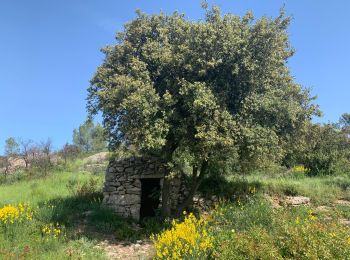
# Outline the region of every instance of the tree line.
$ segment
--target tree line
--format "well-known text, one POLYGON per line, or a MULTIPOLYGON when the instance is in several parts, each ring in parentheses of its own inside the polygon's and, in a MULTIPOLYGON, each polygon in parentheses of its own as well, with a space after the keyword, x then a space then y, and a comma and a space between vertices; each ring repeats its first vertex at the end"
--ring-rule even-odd
POLYGON ((101 125, 90 120, 87 120, 78 127, 79 128, 73 130, 72 143, 66 143, 59 149, 55 150, 53 147, 52 140, 49 138, 44 141, 36 142, 31 139, 27 139, 10 137, 5 140, 4 152, 4 156, 0 156, 0 169, 5 177, 12 172, 16 171, 16 169, 21 168, 26 170, 37 171, 47 175, 56 163, 61 160, 65 166, 68 161, 75 159, 81 155, 103 151, 107 149, 104 131, 101 125))

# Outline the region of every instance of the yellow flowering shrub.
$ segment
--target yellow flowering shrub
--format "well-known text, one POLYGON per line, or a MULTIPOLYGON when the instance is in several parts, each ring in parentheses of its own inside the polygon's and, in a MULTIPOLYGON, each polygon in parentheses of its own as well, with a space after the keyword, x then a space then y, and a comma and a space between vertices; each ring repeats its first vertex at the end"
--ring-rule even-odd
POLYGON ((255 186, 251 186, 253 187, 249 187, 248 190, 250 194, 255 194, 257 191, 255 186))
POLYGON ((17 205, 7 205, 1 208, 0 209, 0 224, 7 225, 5 224, 9 224, 20 223, 26 221, 31 221, 33 218, 33 211, 31 207, 27 204, 23 204, 21 203, 17 205))
POLYGON ((42 227, 41 232, 42 232, 42 236, 47 240, 51 238, 55 239, 59 237, 63 234, 62 229, 57 222, 56 224, 51 223, 42 227))
POLYGON ((156 259, 202 259, 208 256, 213 246, 213 238, 208 233, 206 228, 207 222, 202 219, 197 219, 192 213, 185 217, 184 221, 180 222, 173 220, 171 229, 165 231, 157 235, 152 235, 151 238, 154 243, 156 250, 156 259))
POLYGON ((305 165, 296 165, 298 166, 294 166, 292 169, 292 170, 294 173, 298 173, 301 174, 306 172, 308 170, 303 166, 305 165))

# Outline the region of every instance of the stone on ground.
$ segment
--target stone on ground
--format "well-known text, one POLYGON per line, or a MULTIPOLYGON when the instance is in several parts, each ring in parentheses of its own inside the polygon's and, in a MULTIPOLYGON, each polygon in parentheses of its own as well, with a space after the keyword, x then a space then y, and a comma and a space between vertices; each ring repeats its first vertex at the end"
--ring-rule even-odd
POLYGON ((339 199, 335 201, 336 204, 341 205, 350 206, 350 201, 342 199, 339 199))
POLYGON ((309 197, 299 196, 287 196, 284 201, 285 204, 289 206, 293 206, 306 205, 310 203, 310 199, 309 197))

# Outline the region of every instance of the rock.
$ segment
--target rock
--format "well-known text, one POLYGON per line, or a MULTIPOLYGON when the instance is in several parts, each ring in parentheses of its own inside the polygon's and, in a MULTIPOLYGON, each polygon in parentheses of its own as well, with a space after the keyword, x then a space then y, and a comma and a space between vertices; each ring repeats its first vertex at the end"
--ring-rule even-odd
POLYGON ((127 167, 127 169, 126 167, 124 171, 127 173, 133 173, 134 169, 133 167, 127 167))
POLYGON ((141 189, 137 188, 130 188, 132 189, 128 189, 126 190, 128 194, 136 194, 141 195, 141 189))
POLYGON ((116 187, 110 186, 105 186, 103 189, 104 192, 111 192, 116 191, 116 187))
POLYGON ((335 201, 336 204, 341 205, 350 206, 350 201, 342 199, 339 199, 335 201))
POLYGON ((310 203, 310 198, 301 196, 287 196, 284 201, 286 205, 293 206, 306 205, 310 203))
POLYGON ((106 174, 105 180, 107 181, 105 182, 110 182, 115 180, 116 178, 116 176, 111 174, 106 174))
POLYGON ((120 186, 115 190, 119 192, 120 191, 125 191, 125 188, 122 186, 120 186))
POLYGON ((350 220, 346 219, 340 219, 340 223, 346 225, 350 225, 350 220))
POLYGON ((118 181, 121 182, 125 182, 126 181, 126 177, 124 176, 120 176, 122 177, 118 178, 118 181))
POLYGON ((331 207, 327 206, 318 206, 316 209, 316 211, 323 212, 330 212, 331 211, 331 207))
POLYGON ((267 200, 271 203, 273 209, 274 208, 282 208, 280 199, 277 197, 272 197, 266 194, 264 196, 266 199, 267 200))
POLYGON ((322 218, 326 221, 330 221, 334 220, 330 217, 329 216, 322 218))
POLYGON ((133 183, 134 186, 140 189, 141 189, 141 181, 138 179, 136 179, 133 183))
POLYGON ((116 206, 115 208, 118 212, 119 206, 123 206, 125 205, 125 201, 124 196, 126 195, 113 194, 109 196, 109 198, 108 203, 113 205, 117 205, 116 206))
POLYGON ((136 205, 130 208, 130 215, 133 219, 138 220, 140 219, 140 204, 136 205))
POLYGON ((124 168, 122 167, 117 167, 114 169, 118 172, 123 172, 124 170, 124 168))

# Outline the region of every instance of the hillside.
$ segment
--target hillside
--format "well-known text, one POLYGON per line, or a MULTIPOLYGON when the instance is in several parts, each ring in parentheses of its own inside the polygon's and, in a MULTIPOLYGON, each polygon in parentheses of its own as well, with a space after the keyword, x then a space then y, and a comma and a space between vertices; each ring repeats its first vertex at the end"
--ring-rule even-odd
MULTIPOLYGON (((253 174, 243 178, 238 176, 232 179, 207 179, 198 195, 207 194, 202 198, 213 196, 220 198, 215 204, 205 208, 198 206, 195 211, 206 223, 206 228, 213 239, 210 246, 212 257, 226 259, 243 259, 239 256, 249 255, 248 260, 257 257, 270 256, 262 259, 277 259, 283 255, 293 254, 292 260, 304 254, 316 257, 326 253, 333 255, 343 254, 344 258, 350 248, 349 238, 350 200, 350 183, 347 176, 327 177, 307 177, 304 173, 290 170, 276 173, 262 172, 253 174), (234 234, 232 243, 224 242, 226 236, 234 234), (334 251, 329 245, 341 246, 341 250, 334 251), (282 236, 288 236, 288 240, 282 243, 282 236)), ((119 217, 103 205, 101 192, 105 173, 78 172, 89 160, 72 161, 71 167, 78 170, 53 172, 49 176, 15 181, 0 186, 0 255, 5 259, 13 259, 21 257, 27 259, 77 259, 141 259, 148 259, 154 255, 154 247, 149 239, 152 233, 161 236, 169 227, 170 223, 161 224, 155 219, 147 219, 141 225, 119 217), (10 208, 23 208, 18 218, 11 215, 10 208), (3 222, 7 218, 10 222, 3 222)), ((175 232, 174 236, 183 236, 175 232)), ((185 239, 191 234, 185 234, 185 239)))

